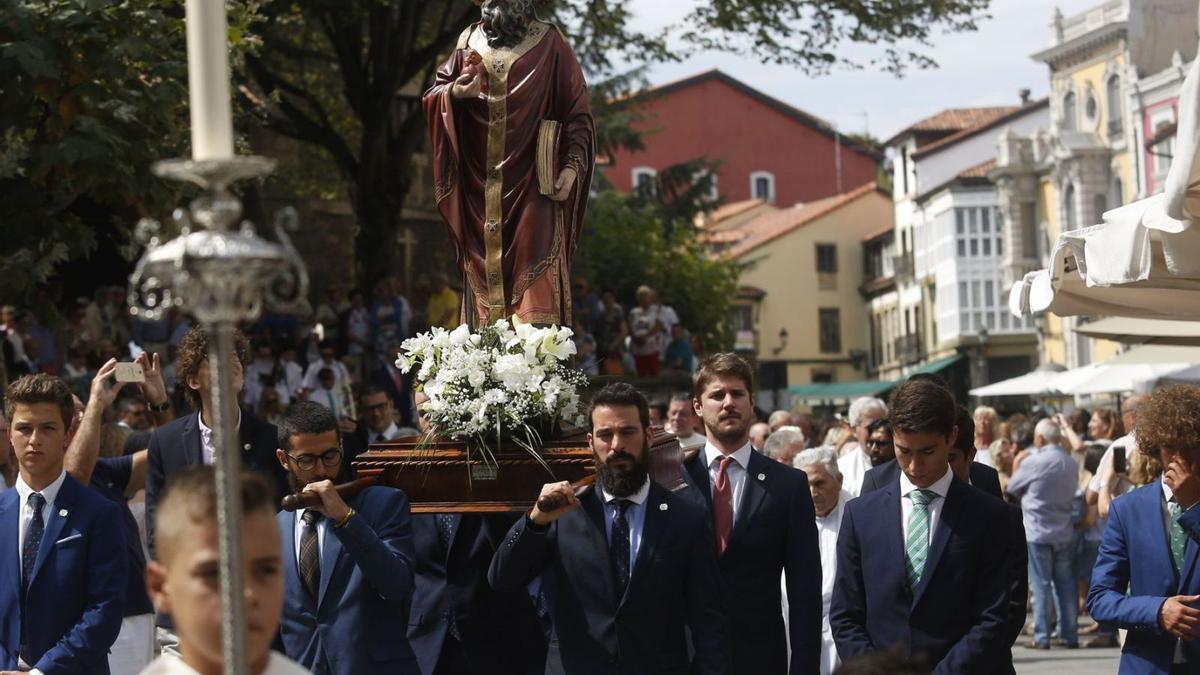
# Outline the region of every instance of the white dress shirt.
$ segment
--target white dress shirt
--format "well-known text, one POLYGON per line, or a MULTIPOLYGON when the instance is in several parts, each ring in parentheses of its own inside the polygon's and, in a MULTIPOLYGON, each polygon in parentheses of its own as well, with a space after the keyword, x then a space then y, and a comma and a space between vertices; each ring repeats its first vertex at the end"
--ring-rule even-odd
MULTIPOLYGON (((294 547, 296 555, 296 569, 299 570, 299 559, 301 547, 302 534, 306 526, 303 520, 303 516, 307 509, 302 508, 295 511, 294 541, 294 547)), ((329 518, 322 516, 317 522, 316 526, 317 530, 318 559, 322 559, 324 544, 329 525, 329 518)))
MULTIPOLYGON (((25 534, 35 514, 28 504, 29 496, 35 492, 19 475, 13 489, 17 490, 20 507, 20 511, 18 535, 18 561, 22 560, 25 534)), ((58 478, 46 487, 39 491, 45 501, 42 507, 42 518, 44 526, 48 525, 51 514, 54 513, 54 504, 58 493, 65 479, 66 473, 65 468, 58 478)), ((42 545, 46 545, 43 540, 42 545)))
POLYGON ((377 443, 383 441, 390 441, 395 439, 400 436, 400 430, 393 421, 383 432, 378 432, 368 429, 368 443, 377 443))
MULTIPOLYGON (((752 446, 748 440, 743 447, 731 454, 734 461, 730 462, 726 470, 731 489, 733 520, 736 524, 740 509, 752 446)), ((720 466, 720 459, 725 455, 710 442, 706 441, 704 451, 710 479, 710 491, 714 489, 720 466)))
POLYGON ((850 493, 852 497, 860 496, 863 479, 866 472, 873 467, 869 456, 857 442, 851 442, 847 451, 838 460, 838 468, 843 477, 843 490, 850 493))
MULTIPOLYGON (((949 487, 953 479, 953 473, 947 465, 945 474, 926 489, 934 492, 936 496, 931 499, 927 506, 929 517, 929 527, 928 531, 929 541, 932 542, 949 487)), ((901 470, 900 475, 900 498, 902 513, 901 523, 903 530, 902 542, 907 546, 909 527, 909 519, 913 509, 913 502, 908 496, 911 491, 918 489, 901 470)))
MULTIPOLYGON (((215 464, 216 458, 216 448, 213 430, 204 423, 202 414, 197 416, 201 440, 202 456, 203 464, 209 466, 215 464)), ((241 411, 239 407, 237 423, 234 429, 240 429, 241 415, 241 411)))

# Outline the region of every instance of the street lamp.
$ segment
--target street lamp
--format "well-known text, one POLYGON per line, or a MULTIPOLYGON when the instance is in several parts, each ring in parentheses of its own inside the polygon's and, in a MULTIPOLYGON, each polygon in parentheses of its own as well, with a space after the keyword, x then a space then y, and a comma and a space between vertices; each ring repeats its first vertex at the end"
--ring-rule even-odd
POLYGON ((285 230, 296 228, 297 216, 290 206, 276 215, 274 228, 279 244, 259 238, 251 222, 241 221, 242 203, 227 188, 232 182, 268 174, 275 162, 261 157, 238 156, 218 159, 161 161, 153 166, 155 175, 198 185, 204 191, 185 208, 175 209, 172 219, 181 232, 178 237, 160 244, 158 221, 142 218, 135 230, 148 246, 130 279, 129 304, 134 315, 157 319, 172 308, 193 315, 208 333, 216 453, 217 513, 221 581, 223 656, 227 674, 240 675, 246 672, 242 562, 239 520, 242 515, 236 405, 237 394, 232 385, 233 336, 237 323, 257 319, 265 305, 279 311, 300 311, 307 306, 308 273, 285 230))

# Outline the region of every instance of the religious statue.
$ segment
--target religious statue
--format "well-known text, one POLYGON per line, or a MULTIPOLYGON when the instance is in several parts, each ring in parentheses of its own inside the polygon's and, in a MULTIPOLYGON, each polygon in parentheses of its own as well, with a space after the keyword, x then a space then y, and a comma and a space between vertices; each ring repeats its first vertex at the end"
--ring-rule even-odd
POLYGON ((462 320, 476 326, 514 315, 529 323, 571 325, 570 264, 576 249, 589 193, 595 157, 595 131, 586 84, 579 64, 559 29, 535 18, 532 0, 484 0, 481 21, 466 29, 423 100, 431 138, 435 198, 452 240, 463 279, 462 320))

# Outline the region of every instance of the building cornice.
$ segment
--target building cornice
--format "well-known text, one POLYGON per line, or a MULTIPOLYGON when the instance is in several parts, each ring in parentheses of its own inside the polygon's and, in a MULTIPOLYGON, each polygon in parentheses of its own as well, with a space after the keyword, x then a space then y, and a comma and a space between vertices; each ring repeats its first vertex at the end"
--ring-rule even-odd
POLYGON ((1094 30, 1057 45, 1033 54, 1031 58, 1049 65, 1052 69, 1056 69, 1067 61, 1084 53, 1094 48, 1112 41, 1124 39, 1127 33, 1128 21, 1118 21, 1101 26, 1094 30))

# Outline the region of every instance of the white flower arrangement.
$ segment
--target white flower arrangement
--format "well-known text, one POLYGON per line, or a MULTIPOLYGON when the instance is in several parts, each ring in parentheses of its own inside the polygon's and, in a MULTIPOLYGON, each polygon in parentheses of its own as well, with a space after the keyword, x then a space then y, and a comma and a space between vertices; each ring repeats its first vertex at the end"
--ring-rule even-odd
POLYGON ((465 438, 469 448, 481 450, 485 458, 491 457, 488 441, 513 441, 537 457, 542 431, 556 427, 562 419, 582 425, 578 388, 586 384, 586 376, 572 368, 570 360, 576 351, 571 329, 554 326, 539 328, 513 317, 512 322, 502 319, 473 333, 465 324, 450 331, 439 327, 405 340, 395 365, 405 374, 415 370, 417 386, 428 398, 421 410, 433 429, 434 438, 465 438))

